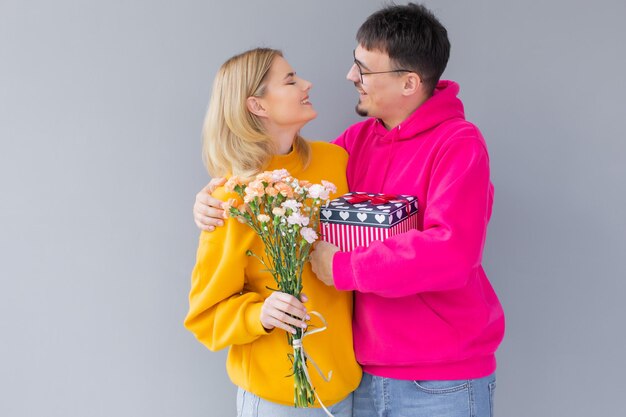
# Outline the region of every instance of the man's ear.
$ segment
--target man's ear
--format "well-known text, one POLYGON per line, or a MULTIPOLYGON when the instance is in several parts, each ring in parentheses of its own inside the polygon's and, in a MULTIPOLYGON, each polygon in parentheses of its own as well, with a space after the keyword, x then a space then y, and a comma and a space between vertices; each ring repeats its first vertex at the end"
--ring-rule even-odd
POLYGON ((266 111, 263 107, 258 97, 248 97, 246 101, 247 107, 250 112, 260 117, 264 117, 268 115, 266 111))
POLYGON ((414 94, 419 91, 423 84, 419 75, 412 72, 407 74, 403 88, 404 95, 410 95, 414 94))

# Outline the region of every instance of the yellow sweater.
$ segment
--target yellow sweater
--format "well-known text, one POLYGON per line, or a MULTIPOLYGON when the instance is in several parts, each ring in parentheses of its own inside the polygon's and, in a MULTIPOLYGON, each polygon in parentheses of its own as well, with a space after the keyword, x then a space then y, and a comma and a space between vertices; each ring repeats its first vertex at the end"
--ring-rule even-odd
MULTIPOLYGON (((240 223, 235 219, 228 219, 224 226, 211 233, 201 232, 189 298, 189 311, 184 325, 210 350, 219 350, 230 346, 227 361, 227 371, 234 384, 266 400, 286 405, 293 405, 294 385, 288 353, 293 353, 284 330, 276 329, 267 333, 260 321, 262 303, 272 292, 265 287, 276 288, 274 280, 257 259, 246 256, 246 251, 251 250, 260 257, 265 255, 262 241, 250 227, 240 223)), ((333 374, 330 382, 325 382, 310 364, 309 371, 314 387, 326 406, 331 405, 343 399, 358 386, 362 374, 353 352, 351 319, 352 315, 352 293, 339 291, 320 282, 315 276, 307 262, 303 272, 303 291, 310 299, 305 305, 308 311, 316 311, 322 314, 328 322, 328 330, 303 338, 303 345, 307 352, 326 374, 332 369, 333 374)), ((304 170, 294 152, 274 157, 267 170, 286 168, 295 178, 318 183, 325 179, 337 185, 336 197, 348 191, 345 173, 348 156, 342 148, 323 142, 311 142, 311 164, 304 170)), ((234 197, 221 188, 213 194, 223 200, 234 197)), ((322 325, 314 315, 309 325, 322 325)))

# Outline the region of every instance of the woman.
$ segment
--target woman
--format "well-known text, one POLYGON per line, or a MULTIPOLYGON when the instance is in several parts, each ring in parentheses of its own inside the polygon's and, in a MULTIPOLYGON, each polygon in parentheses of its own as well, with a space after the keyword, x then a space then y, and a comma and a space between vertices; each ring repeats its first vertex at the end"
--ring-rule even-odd
MULTIPOLYGON (((334 371, 330 382, 325 382, 313 369, 309 371, 313 385, 322 401, 336 417, 352 416, 352 392, 359 384, 361 372, 353 354, 351 321, 352 295, 327 286, 315 278, 308 263, 303 270, 303 287, 308 296, 301 301, 287 294, 268 290, 275 285, 272 277, 256 259, 246 256, 248 250, 258 254, 264 253, 262 241, 251 228, 230 218, 224 226, 211 233, 201 232, 189 299, 190 307, 184 325, 208 348, 215 351, 230 346, 227 362, 228 375, 238 387, 237 406, 239 416, 325 416, 317 400, 313 408, 293 408, 293 377, 288 377, 291 367, 287 356, 292 350, 283 331, 293 332, 295 327, 307 328, 308 311, 318 311, 328 320, 328 329, 305 339, 304 346, 307 352, 325 372, 334 371)), ((210 175, 217 178, 232 175, 250 177, 265 170, 286 169, 296 178, 316 183, 324 179, 337 185, 336 196, 347 192, 345 173, 347 155, 343 149, 327 143, 305 141, 299 134, 300 129, 317 115, 307 96, 312 84, 298 77, 279 51, 263 48, 251 50, 230 59, 222 66, 216 77, 203 131, 203 156, 210 175)), ((215 191, 214 196, 225 201, 233 197, 220 188, 215 191)))

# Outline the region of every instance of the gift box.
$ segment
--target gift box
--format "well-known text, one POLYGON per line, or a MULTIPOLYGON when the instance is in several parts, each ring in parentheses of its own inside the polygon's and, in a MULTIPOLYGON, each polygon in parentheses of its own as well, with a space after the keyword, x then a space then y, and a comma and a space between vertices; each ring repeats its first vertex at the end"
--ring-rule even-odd
POLYGON ((348 193, 329 202, 327 206, 322 208, 320 216, 320 228, 322 239, 337 246, 343 251, 350 251, 358 246, 367 246, 373 241, 380 241, 397 234, 406 232, 411 229, 417 229, 417 222, 418 202, 416 197, 408 195, 396 195, 361 193, 348 193))

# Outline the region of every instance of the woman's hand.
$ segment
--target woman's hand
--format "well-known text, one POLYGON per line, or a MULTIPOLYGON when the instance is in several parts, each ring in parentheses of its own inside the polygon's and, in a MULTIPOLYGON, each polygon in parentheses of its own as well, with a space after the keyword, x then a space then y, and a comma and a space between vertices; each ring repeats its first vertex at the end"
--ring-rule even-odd
POLYGON ((215 189, 226 182, 226 178, 213 178, 196 196, 195 203, 193 207, 193 213, 195 224, 202 230, 210 232, 214 230, 215 228, 224 224, 223 220, 226 216, 224 211, 222 208, 222 201, 211 196, 215 189))
POLYGON ((301 296, 302 301, 291 295, 281 292, 273 292, 265 301, 262 307, 261 312, 260 320, 264 328, 268 330, 275 328, 280 328, 293 334, 297 333, 295 328, 306 329, 307 325, 305 321, 310 319, 303 304, 307 299, 305 295, 301 296))

